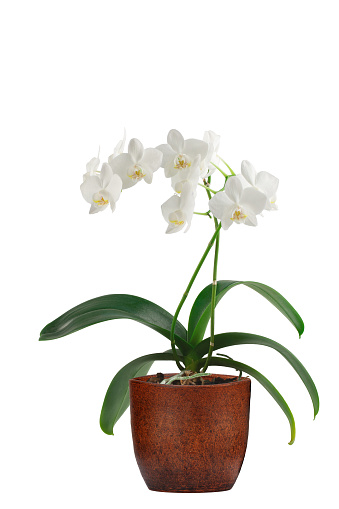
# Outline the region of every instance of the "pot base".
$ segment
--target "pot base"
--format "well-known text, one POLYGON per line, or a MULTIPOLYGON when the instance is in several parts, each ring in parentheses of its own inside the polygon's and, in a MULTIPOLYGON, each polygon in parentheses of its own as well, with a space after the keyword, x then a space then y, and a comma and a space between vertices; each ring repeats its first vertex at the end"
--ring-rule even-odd
MULTIPOLYGON (((191 493, 226 491, 233 487, 242 465, 247 444, 249 416, 250 378, 244 378, 224 384, 198 386, 194 385, 178 386, 147 383, 150 376, 130 379, 131 420, 134 449, 138 465, 146 484, 151 491, 191 493)), ((235 377, 224 375, 213 375, 227 379, 235 377)))
POLYGON ((174 490, 166 489, 158 489, 152 488, 149 486, 147 486, 150 491, 154 491, 166 493, 199 493, 216 492, 229 491, 233 486, 232 484, 232 486, 228 488, 212 489, 200 489, 202 490, 196 489, 186 489, 188 490, 182 489, 172 489, 174 490))

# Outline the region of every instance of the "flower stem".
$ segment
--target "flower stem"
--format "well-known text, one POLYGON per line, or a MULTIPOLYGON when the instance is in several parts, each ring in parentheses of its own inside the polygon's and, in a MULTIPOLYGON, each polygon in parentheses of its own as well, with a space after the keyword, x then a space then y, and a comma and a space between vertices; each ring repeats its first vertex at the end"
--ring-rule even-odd
POLYGON ((197 184, 201 187, 202 187, 207 190, 214 194, 216 194, 218 191, 213 190, 206 186, 200 183, 197 184))
POLYGON ((195 215, 209 216, 207 217, 211 218, 210 211, 208 211, 204 213, 194 212, 195 215))
MULTIPOLYGON (((221 224, 221 220, 219 225, 217 219, 214 215, 213 217, 215 225, 215 231, 218 232, 216 239, 213 272, 212 290, 211 303, 211 325, 210 344, 207 358, 201 372, 206 372, 209 363, 211 358, 214 347, 214 336, 215 314, 215 302, 216 298, 217 278, 217 269, 219 249, 219 235, 221 224)), ((211 199, 211 195, 208 188, 206 191, 209 199, 211 199)), ((208 184, 211 180, 211 177, 208 178, 208 184)))
POLYGON ((217 157, 219 157, 219 158, 227 167, 230 171, 233 177, 234 176, 236 175, 229 165, 227 164, 225 160, 220 157, 218 154, 217 157))
POLYGON ((226 179, 230 176, 228 175, 222 170, 221 169, 221 168, 214 163, 213 162, 211 163, 226 179))
POLYGON ((217 237, 218 237, 221 226, 221 222, 216 229, 208 244, 206 249, 195 270, 183 295, 174 315, 171 328, 170 336, 171 346, 176 363, 181 372, 184 368, 180 363, 175 347, 175 339, 174 335, 175 327, 179 313, 197 276, 201 268, 217 237))
POLYGON ((217 287, 217 271, 219 248, 219 240, 220 236, 219 234, 221 223, 220 221, 219 225, 215 217, 214 217, 216 229, 216 233, 218 231, 215 244, 215 251, 213 271, 212 293, 211 300, 211 320, 210 325, 211 329, 210 336, 210 342, 208 354, 202 372, 206 372, 213 352, 214 344, 214 336, 215 314, 216 291, 217 287))

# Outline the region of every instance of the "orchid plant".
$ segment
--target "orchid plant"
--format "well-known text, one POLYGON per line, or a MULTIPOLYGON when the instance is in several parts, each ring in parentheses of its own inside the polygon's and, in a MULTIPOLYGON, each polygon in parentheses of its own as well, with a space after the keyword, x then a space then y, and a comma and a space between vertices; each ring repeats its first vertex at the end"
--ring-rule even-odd
MULTIPOLYGON (((99 155, 88 162, 80 189, 83 197, 90 205, 89 214, 101 212, 110 207, 113 213, 121 194, 125 197, 125 191, 143 181, 150 185, 153 180, 153 174, 162 166, 166 178, 170 179, 174 194, 160 207, 167 226, 166 233, 171 234, 189 230, 195 214, 213 219, 214 231, 173 315, 156 304, 140 297, 122 294, 107 295, 89 300, 71 309, 49 324, 41 331, 40 340, 49 340, 62 337, 99 322, 124 318, 135 320, 151 328, 169 339, 171 348, 164 352, 145 355, 130 362, 115 375, 108 389, 103 403, 100 420, 101 429, 108 434, 113 434, 114 425, 129 405, 129 395, 128 382, 130 378, 146 375, 156 360, 174 361, 180 371, 176 378, 191 376, 204 376, 209 366, 222 366, 246 373, 260 382, 282 409, 289 421, 291 432, 290 445, 295 441, 295 422, 292 412, 283 397, 266 377, 250 366, 235 360, 224 353, 212 354, 217 350, 234 345, 253 344, 268 346, 281 354, 295 370, 304 384, 312 400, 315 417, 319 409, 319 399, 316 387, 308 372, 298 359, 282 345, 266 337, 242 332, 227 332, 215 335, 215 308, 228 291, 241 284, 257 292, 271 303, 294 325, 300 337, 304 330, 304 324, 298 313, 281 294, 267 285, 250 281, 217 280, 219 237, 222 229, 227 230, 234 224, 257 226, 257 217, 265 211, 277 210, 276 195, 279 182, 276 177, 265 171, 257 172, 250 162, 242 161, 240 174, 236 174, 219 155, 220 137, 212 131, 206 131, 202 139, 184 139, 181 133, 173 129, 168 134, 167 143, 154 148, 144 148, 139 139, 131 139, 125 152, 126 133, 99 171, 99 155), (214 245, 214 261, 212 282, 199 293, 191 309, 187 329, 178 321, 178 316, 197 275, 214 245), (195 212, 195 203, 198 190, 207 194, 208 206, 206 212, 195 212), (217 171, 222 177, 222 187, 216 190, 212 189, 212 178, 217 171), (210 322, 210 335, 206 339, 205 334, 210 322), (192 371, 194 375, 187 375, 187 371, 192 371)), ((172 378, 163 382, 171 383, 172 378)))

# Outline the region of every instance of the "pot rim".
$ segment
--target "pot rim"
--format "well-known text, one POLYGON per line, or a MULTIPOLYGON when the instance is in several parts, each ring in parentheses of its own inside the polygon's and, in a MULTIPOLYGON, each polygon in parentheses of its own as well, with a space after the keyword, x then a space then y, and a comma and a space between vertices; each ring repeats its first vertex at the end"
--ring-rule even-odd
MULTIPOLYGON (((251 382, 251 380, 248 376, 244 377, 238 378, 232 382, 220 383, 212 385, 180 385, 152 383, 150 385, 164 388, 179 389, 187 388, 192 389, 207 389, 219 387, 231 386, 238 383, 243 382, 251 382)), ((128 381, 131 383, 148 384, 148 379, 157 375, 147 375, 145 376, 132 378, 128 381)), ((213 377, 219 377, 227 379, 235 377, 232 375, 212 373, 203 378, 209 379, 213 377)), ((180 373, 164 373, 165 379, 180 373)))

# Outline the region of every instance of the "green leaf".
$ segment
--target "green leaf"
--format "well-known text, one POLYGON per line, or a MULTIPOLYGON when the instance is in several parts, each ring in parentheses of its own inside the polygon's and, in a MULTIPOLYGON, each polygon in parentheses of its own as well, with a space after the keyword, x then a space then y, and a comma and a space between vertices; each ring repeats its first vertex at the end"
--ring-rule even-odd
MULTIPOLYGON (((137 321, 153 329, 169 339, 173 316, 161 307, 150 301, 136 296, 123 294, 115 294, 98 297, 87 301, 71 309, 43 328, 40 335, 40 340, 49 340, 59 338, 70 334, 94 324, 109 320, 125 318, 137 321)), ((193 348, 186 342, 187 332, 181 323, 177 321, 175 329, 175 340, 176 344, 183 354, 187 355, 193 348)))
MULTIPOLYGON (((302 364, 293 353, 279 343, 265 337, 247 333, 230 332, 227 333, 215 335, 214 340, 215 345, 214 350, 230 346, 245 344, 256 344, 271 347, 281 354, 290 364, 292 366, 303 382, 312 400, 314 411, 314 419, 319 411, 319 396, 315 385, 310 375, 302 364)), ((195 352, 201 357, 207 354, 209 349, 209 338, 196 345, 195 352)))
POLYGON ((239 362, 227 359, 212 357, 209 365, 231 367, 241 371, 245 372, 254 378, 265 388, 278 404, 285 414, 288 419, 290 425, 291 435, 290 445, 294 443, 295 437, 295 423, 293 415, 289 407, 284 399, 278 391, 268 379, 259 372, 247 365, 239 362))
POLYGON ((154 361, 161 360, 168 360, 175 361, 174 356, 171 350, 165 352, 146 355, 138 358, 125 365, 114 377, 107 391, 103 404, 100 419, 100 424, 101 428, 106 434, 113 435, 113 429, 115 424, 129 406, 129 387, 128 383, 131 378, 146 375, 151 367, 154 361))
MULTIPOLYGON (((298 313, 280 293, 268 286, 257 282, 243 281, 222 280, 217 282, 216 306, 227 291, 236 286, 242 284, 252 289, 267 299, 271 303, 292 323, 299 333, 299 338, 304 330, 304 325, 303 321, 298 313)), ((191 344, 196 345, 203 339, 211 314, 211 299, 212 285, 210 284, 201 291, 194 303, 191 310, 188 327, 188 340, 191 344)))

